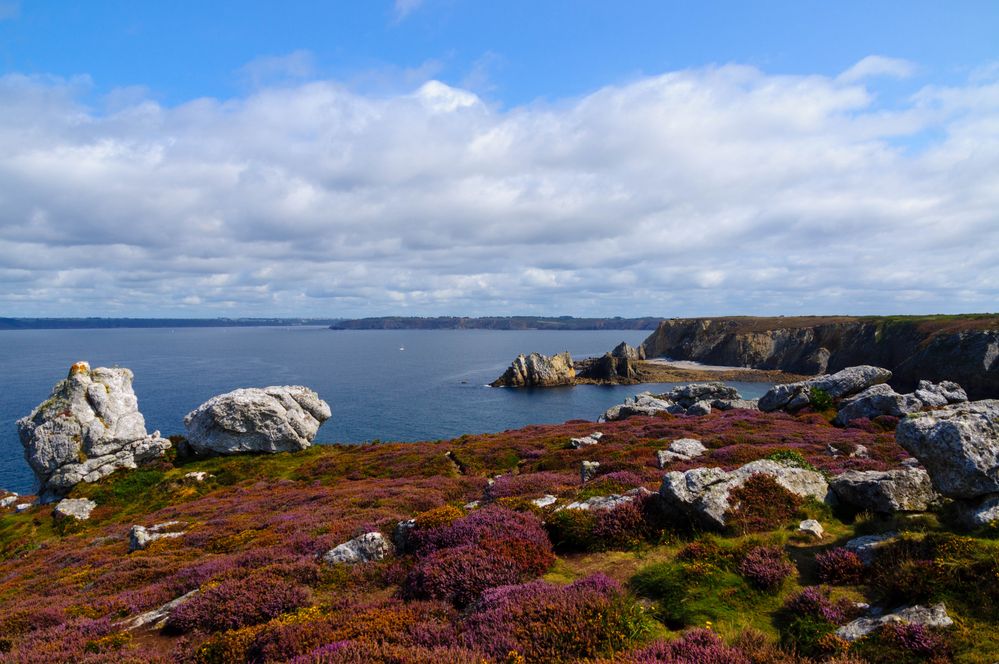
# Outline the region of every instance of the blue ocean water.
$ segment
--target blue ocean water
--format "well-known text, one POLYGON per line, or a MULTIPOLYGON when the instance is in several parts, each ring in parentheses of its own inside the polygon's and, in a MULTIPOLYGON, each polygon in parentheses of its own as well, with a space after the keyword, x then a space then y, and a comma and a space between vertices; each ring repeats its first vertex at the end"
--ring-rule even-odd
MULTIPOLYGON (((299 384, 315 389, 331 406, 334 415, 319 431, 316 442, 361 442, 374 439, 404 441, 444 439, 467 433, 494 432, 536 423, 560 423, 570 419, 596 419, 605 409, 642 390, 666 391, 673 385, 587 386, 526 390, 487 387, 518 353, 535 351, 548 354, 568 350, 576 358, 602 354, 623 340, 636 346, 649 332, 612 330, 588 331, 393 330, 334 331, 321 327, 267 327, 253 328, 125 329, 0 331, 0 363, 5 373, 4 389, 0 392, 0 487, 26 494, 33 490, 33 476, 24 459, 14 422, 47 398, 53 385, 65 376, 73 362, 86 359, 93 366, 126 366, 135 373, 134 388, 149 431, 160 430, 164 436, 183 432, 183 416, 212 396, 240 387, 299 384)), ((747 399, 760 396, 769 385, 745 383, 736 385, 747 399)))

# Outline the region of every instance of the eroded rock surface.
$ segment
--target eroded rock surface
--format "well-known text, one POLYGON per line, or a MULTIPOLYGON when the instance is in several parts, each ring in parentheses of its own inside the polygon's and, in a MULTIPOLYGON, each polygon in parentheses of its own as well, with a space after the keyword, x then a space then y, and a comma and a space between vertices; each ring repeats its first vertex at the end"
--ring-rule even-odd
POLYGON ((185 417, 188 443, 196 454, 229 454, 255 452, 271 453, 302 450, 310 446, 321 424, 331 416, 330 407, 311 389, 301 386, 273 386, 264 388, 244 388, 213 397, 185 417))
POLYGON ((379 532, 369 532, 354 538, 326 552, 322 557, 322 561, 329 564, 354 564, 381 560, 392 553, 392 544, 379 532))
POLYGON ((805 381, 776 385, 761 398, 758 403, 759 409, 766 412, 782 409, 794 411, 809 405, 814 390, 820 391, 832 399, 841 399, 858 393, 874 385, 885 383, 891 378, 892 374, 889 370, 869 365, 862 365, 847 368, 833 374, 819 376, 805 381))
POLYGON ((549 356, 533 353, 526 356, 522 354, 517 357, 503 375, 490 385, 496 387, 543 387, 569 385, 574 384, 576 373, 572 359, 568 351, 560 354, 549 356))
POLYGON ((918 605, 905 608, 883 615, 875 617, 864 617, 856 619, 836 630, 836 635, 848 641, 855 641, 872 633, 883 625, 892 622, 900 622, 910 624, 917 624, 932 628, 945 628, 953 626, 953 620, 948 616, 944 603, 939 603, 930 607, 925 607, 918 605))
POLYGON ((97 502, 84 498, 77 499, 63 499, 56 504, 53 510, 53 515, 57 518, 71 518, 79 521, 88 520, 92 512, 97 506, 97 502))
POLYGON ((731 507, 729 497, 732 490, 743 485, 752 475, 763 474, 771 476, 779 484, 792 493, 803 497, 810 496, 824 502, 829 496, 829 487, 823 476, 817 472, 779 463, 771 460, 758 460, 731 471, 726 471, 719 468, 698 468, 682 472, 673 471, 665 475, 659 492, 665 503, 683 513, 694 522, 706 527, 721 529, 726 526, 726 514, 731 507))
POLYGON ((56 384, 49 398, 17 422, 19 436, 25 451, 25 457, 35 474, 39 484, 39 494, 41 502, 54 502, 80 482, 95 482, 119 469, 134 469, 138 464, 161 456, 171 445, 169 441, 160 437, 158 431, 149 436, 132 387, 133 373, 127 368, 91 368, 85 361, 72 365, 68 377, 56 384))
POLYGON ((847 471, 833 479, 829 485, 839 500, 860 510, 885 513, 904 511, 926 511, 939 497, 932 486, 928 473, 920 468, 888 471, 847 471))

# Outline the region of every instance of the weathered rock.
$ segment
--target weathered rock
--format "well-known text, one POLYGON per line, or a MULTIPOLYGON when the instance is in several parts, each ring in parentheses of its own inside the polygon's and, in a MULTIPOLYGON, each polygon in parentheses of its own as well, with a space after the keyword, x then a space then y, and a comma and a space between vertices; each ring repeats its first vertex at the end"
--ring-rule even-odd
POLYGON ((194 482, 201 483, 214 476, 204 471, 194 471, 185 474, 184 479, 190 480, 194 482))
POLYGON ((808 519, 800 522, 798 529, 799 532, 805 533, 813 537, 817 540, 821 540, 824 536, 824 529, 818 520, 808 519))
POLYGON ((330 408, 314 391, 302 386, 272 386, 264 388, 244 388, 213 397, 185 417, 188 444, 196 454, 230 454, 252 452, 272 453, 303 450, 310 446, 321 424, 331 416, 330 408))
POLYGON ((80 521, 89 519, 92 512, 97 506, 97 502, 84 498, 77 499, 63 499, 56 504, 53 510, 53 516, 57 518, 71 518, 80 521))
POLYGON ((5 508, 9 507, 15 503, 19 498, 16 493, 11 493, 13 494, 6 495, 0 499, 0 508, 5 508))
POLYGON ((571 356, 568 352, 547 356, 532 352, 529 356, 518 355, 503 375, 490 385, 496 387, 543 387, 569 385, 574 383, 576 374, 571 356))
POLYGON ((595 511, 601 511, 612 510, 623 505, 630 503, 641 497, 652 495, 652 492, 642 486, 628 491, 624 494, 612 494, 604 496, 594 496, 586 500, 573 502, 560 509, 572 510, 595 511))
POLYGON ((33 503, 19 503, 14 506, 15 512, 20 513, 27 511, 33 507, 33 503))
POLYGON ((858 393, 874 385, 887 382, 892 376, 890 370, 868 365, 863 365, 847 368, 833 374, 820 376, 800 382, 776 385, 759 400, 758 405, 760 410, 768 412, 780 409, 797 410, 810 403, 812 390, 820 390, 833 399, 841 399, 858 393))
POLYGON ((175 609, 189 600, 199 593, 199 589, 195 589, 162 605, 159 607, 143 613, 129 620, 124 621, 121 625, 129 631, 145 627, 152 629, 161 629, 166 623, 172 613, 175 609))
POLYGON ((389 541, 379 532, 370 532, 361 535, 326 552, 322 557, 322 561, 329 564, 345 563, 350 564, 361 563, 381 560, 392 553, 392 547, 389 541))
POLYGON ((912 394, 897 394, 888 384, 877 384, 841 402, 835 421, 837 424, 844 425, 855 419, 864 418, 872 419, 879 416, 886 415, 897 417, 902 417, 910 413, 918 411, 923 407, 923 402, 912 394))
POLYGON ((690 415, 699 416, 710 414, 712 410, 711 404, 705 400, 697 402, 686 408, 686 414, 690 415))
POLYGON ((701 442, 695 439, 685 438, 673 441, 666 450, 661 450, 657 451, 657 459, 659 468, 663 468, 671 462, 676 461, 687 461, 702 455, 708 450, 701 442))
POLYGON ((840 501, 861 510, 884 513, 904 511, 926 511, 939 497, 933 489, 929 476, 924 469, 905 469, 886 471, 847 471, 832 480, 829 485, 840 501))
POLYGON ((539 498, 532 500, 531 503, 537 507, 542 508, 547 507, 556 503, 557 499, 554 495, 547 494, 539 498))
POLYGON ((966 500, 956 501, 953 505, 958 522, 967 529, 975 529, 999 523, 999 494, 992 494, 976 500, 966 500))
POLYGON ((669 400, 655 396, 648 392, 643 392, 629 398, 622 404, 610 408, 597 420, 607 422, 621 420, 636 416, 651 416, 665 412, 675 414, 684 413, 685 409, 669 400))
MULTIPOLYGON (((415 519, 406 520, 398 522, 393 531, 392 536, 392 541, 396 550, 400 553, 408 553, 410 536, 416 527, 416 523, 415 519)), ((478 501, 474 501, 474 507, 470 507, 471 503, 465 505, 465 509, 473 509, 478 506, 478 501)))
POLYGON ((712 407, 719 410, 724 411, 735 409, 759 410, 758 404, 758 400, 750 400, 735 398, 737 399, 714 399, 711 403, 712 407))
POLYGON ((612 350, 611 355, 616 358, 622 358, 635 361, 638 360, 644 360, 646 359, 644 347, 640 346, 637 348, 631 346, 625 342, 622 342, 612 350))
POLYGON ((877 553, 877 549, 898 536, 897 532, 894 531, 880 534, 863 536, 849 540, 844 546, 844 548, 857 554, 861 561, 866 565, 870 565, 873 563, 877 553))
POLYGON ((924 380, 920 380, 917 387, 913 394, 922 401, 925 405, 936 407, 968 401, 968 396, 964 389, 956 383, 951 381, 942 381, 937 384, 924 380))
POLYGON ((570 438, 570 446, 575 449, 591 445, 596 445, 603 436, 602 432, 594 432, 587 436, 579 438, 570 438))
POLYGON ((934 486, 939 492, 949 497, 967 499, 999 492, 999 400, 985 400, 952 405, 930 412, 915 413, 901 420, 896 430, 896 441, 911 454, 916 457, 927 470, 934 486))
POLYGON ((930 607, 925 607, 918 605, 912 606, 879 616, 859 618, 839 628, 835 632, 837 636, 851 642, 862 638, 872 633, 883 625, 892 622, 923 625, 932 628, 944 628, 953 626, 953 620, 948 616, 944 603, 939 603, 930 607))
POLYGON ((580 472, 581 482, 584 483, 593 479, 598 474, 600 463, 595 461, 589 461, 583 460, 580 465, 580 472))
POLYGON ((181 537, 184 533, 180 531, 169 531, 168 529, 180 525, 179 521, 168 521, 151 526, 147 528, 140 525, 133 525, 129 533, 129 552, 146 549, 151 543, 158 540, 181 537))
POLYGON ((119 469, 133 469, 138 464, 160 456, 170 447, 170 441, 159 437, 159 431, 149 436, 132 387, 133 373, 125 368, 92 368, 85 362, 78 362, 71 367, 68 377, 56 384, 49 398, 17 422, 19 436, 25 451, 25 457, 37 477, 41 502, 55 502, 79 482, 94 482, 119 469))
POLYGON ((726 514, 730 507, 729 496, 731 491, 745 483, 754 474, 766 474, 790 492, 803 497, 811 496, 820 501, 829 499, 829 486, 820 473, 768 460, 757 460, 732 471, 727 471, 717 468, 698 468, 682 472, 670 472, 665 475, 659 492, 665 503, 683 513, 696 523, 706 527, 722 529, 726 524, 726 514))
POLYGON ((714 400, 726 400, 741 399, 739 392, 734 388, 717 381, 704 383, 693 383, 673 388, 670 392, 660 396, 680 405, 684 408, 689 408, 698 402, 705 401, 709 403, 714 400))

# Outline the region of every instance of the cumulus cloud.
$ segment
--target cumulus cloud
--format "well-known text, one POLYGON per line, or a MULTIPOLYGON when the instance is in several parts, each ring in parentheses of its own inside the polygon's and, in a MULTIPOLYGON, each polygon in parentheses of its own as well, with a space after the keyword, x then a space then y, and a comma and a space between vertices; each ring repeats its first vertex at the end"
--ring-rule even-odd
POLYGON ((904 79, 913 75, 917 69, 912 62, 902 59, 872 55, 864 58, 839 75, 838 80, 845 83, 853 83, 868 78, 880 76, 904 79))
POLYGON ((364 94, 331 80, 263 87, 236 99, 198 99, 170 108, 132 91, 100 109, 89 107, 90 82, 5 75, 0 83, 0 309, 10 315, 304 315, 573 313, 581 315, 971 311, 995 309, 999 290, 999 82, 978 79, 954 87, 923 87, 903 105, 880 109, 866 84, 837 77, 769 75, 755 68, 734 65, 671 72, 601 89, 576 99, 504 109, 438 81, 427 81, 402 94, 364 94))

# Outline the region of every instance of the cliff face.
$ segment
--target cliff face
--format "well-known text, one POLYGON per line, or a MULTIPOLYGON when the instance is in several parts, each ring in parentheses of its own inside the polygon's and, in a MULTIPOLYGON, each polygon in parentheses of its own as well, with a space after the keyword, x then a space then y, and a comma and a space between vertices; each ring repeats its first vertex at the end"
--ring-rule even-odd
POLYGON ((736 318, 672 319, 661 322, 656 331, 642 343, 648 357, 666 357, 714 364, 779 370, 807 374, 834 372, 850 366, 870 364, 890 369, 894 375, 891 383, 897 390, 912 391, 920 379, 935 381, 952 380, 961 384, 973 400, 999 396, 999 316, 976 317, 913 317, 891 318, 864 317, 736 318))

